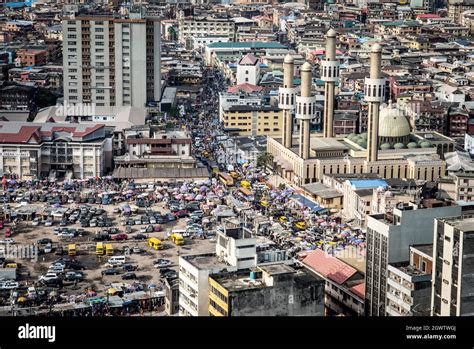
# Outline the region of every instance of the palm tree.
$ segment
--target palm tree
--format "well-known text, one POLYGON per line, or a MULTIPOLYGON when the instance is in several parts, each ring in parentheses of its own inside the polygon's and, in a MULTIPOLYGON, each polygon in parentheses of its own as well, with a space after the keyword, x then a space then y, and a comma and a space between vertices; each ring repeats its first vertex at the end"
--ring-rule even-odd
POLYGON ((257 158, 257 167, 264 167, 269 166, 267 167, 273 168, 273 155, 267 152, 262 152, 257 158))

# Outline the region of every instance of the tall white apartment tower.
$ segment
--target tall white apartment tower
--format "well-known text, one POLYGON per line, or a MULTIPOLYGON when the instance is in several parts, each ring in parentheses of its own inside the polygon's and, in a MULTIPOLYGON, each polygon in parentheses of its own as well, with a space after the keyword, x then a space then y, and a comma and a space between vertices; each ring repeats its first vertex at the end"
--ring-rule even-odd
POLYGON ((160 22, 158 18, 140 16, 136 18, 116 18, 109 16, 78 16, 73 18, 64 18, 62 23, 63 29, 64 100, 71 104, 82 103, 92 103, 98 106, 122 106, 145 107, 147 102, 159 101, 161 97, 161 64, 160 53, 161 39, 160 22))

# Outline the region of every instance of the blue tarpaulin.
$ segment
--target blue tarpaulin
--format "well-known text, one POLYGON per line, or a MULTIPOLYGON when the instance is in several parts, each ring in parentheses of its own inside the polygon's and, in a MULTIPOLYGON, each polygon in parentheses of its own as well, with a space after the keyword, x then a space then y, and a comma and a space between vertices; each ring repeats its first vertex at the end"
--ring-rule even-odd
POLYGON ((293 199, 302 205, 306 207, 309 207, 313 212, 317 212, 321 213, 326 210, 325 208, 321 207, 315 202, 299 194, 295 193, 291 194, 291 199, 293 199))

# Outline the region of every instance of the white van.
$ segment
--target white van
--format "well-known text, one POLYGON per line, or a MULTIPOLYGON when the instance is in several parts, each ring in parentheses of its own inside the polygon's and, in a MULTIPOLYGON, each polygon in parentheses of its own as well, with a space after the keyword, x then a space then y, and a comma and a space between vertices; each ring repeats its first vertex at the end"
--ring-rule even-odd
POLYGON ((120 265, 124 264, 126 260, 126 256, 114 256, 110 258, 109 257, 107 265, 108 264, 112 266, 120 265))

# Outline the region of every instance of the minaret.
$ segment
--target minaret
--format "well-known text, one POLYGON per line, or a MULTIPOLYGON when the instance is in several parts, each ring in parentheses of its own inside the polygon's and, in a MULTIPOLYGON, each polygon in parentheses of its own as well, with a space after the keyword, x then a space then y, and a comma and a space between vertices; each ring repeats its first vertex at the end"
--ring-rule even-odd
POLYGON ((279 87, 279 108, 283 110, 283 122, 282 139, 282 143, 287 149, 292 147, 293 119, 292 114, 295 107, 295 97, 297 90, 294 86, 293 80, 294 76, 294 57, 288 53, 284 59, 284 78, 283 87, 279 87))
POLYGON ((336 58, 336 34, 335 30, 331 29, 327 32, 326 39, 326 50, 325 54, 326 56, 325 60, 321 61, 321 80, 323 80, 325 84, 325 92, 324 96, 325 100, 324 105, 324 137, 334 137, 333 127, 334 109, 335 87, 335 83, 339 77, 339 64, 336 58))
POLYGON ((310 154, 310 120, 314 118, 315 116, 316 97, 311 93, 312 81, 312 67, 310 63, 306 62, 301 66, 301 91, 300 95, 296 97, 296 116, 300 121, 299 148, 299 156, 304 159, 308 159, 310 154))
POLYGON ((375 44, 371 50, 370 77, 365 79, 365 99, 368 103, 368 130, 367 153, 367 161, 372 162, 378 160, 378 143, 379 119, 380 105, 385 99, 385 79, 381 77, 381 58, 382 48, 379 44, 375 44))

